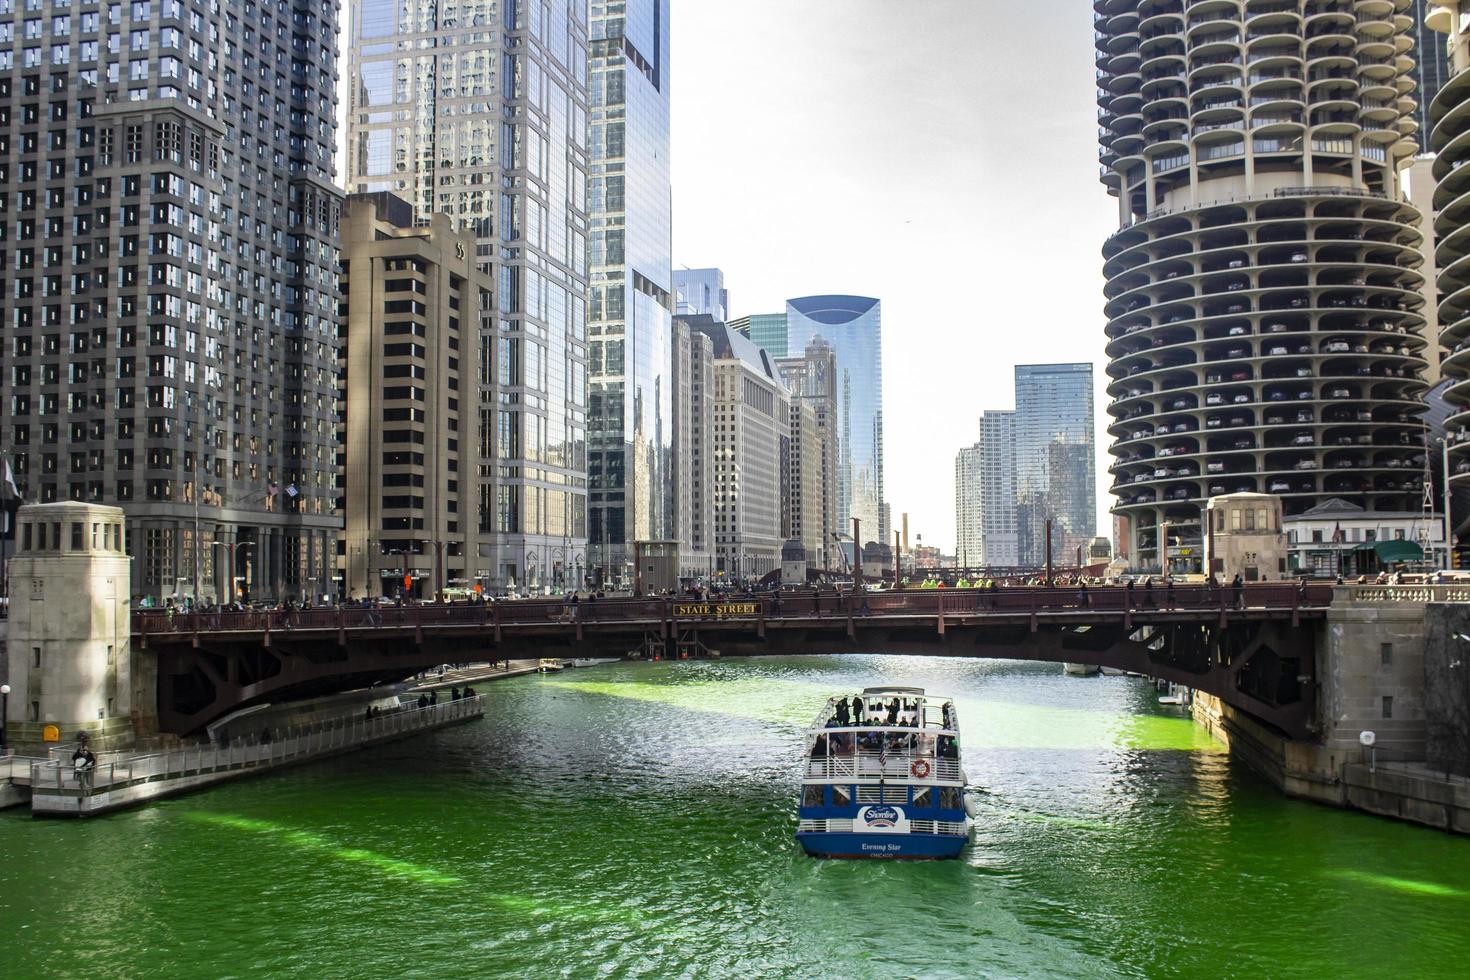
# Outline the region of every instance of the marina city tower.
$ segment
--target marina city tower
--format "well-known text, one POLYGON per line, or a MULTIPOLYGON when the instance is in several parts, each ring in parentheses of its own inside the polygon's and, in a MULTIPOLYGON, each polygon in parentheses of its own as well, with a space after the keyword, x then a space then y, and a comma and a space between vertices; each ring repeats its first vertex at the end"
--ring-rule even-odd
POLYGON ((1417 150, 1409 0, 1095 0, 1101 180, 1118 199, 1119 230, 1104 245, 1115 513, 1127 520, 1123 543, 1137 568, 1161 567, 1159 531, 1168 524, 1173 571, 1199 571, 1202 505, 1213 495, 1243 491, 1280 494, 1288 516, 1337 496, 1373 512, 1421 508, 1423 327, 1418 213, 1404 201, 1399 172, 1417 150))

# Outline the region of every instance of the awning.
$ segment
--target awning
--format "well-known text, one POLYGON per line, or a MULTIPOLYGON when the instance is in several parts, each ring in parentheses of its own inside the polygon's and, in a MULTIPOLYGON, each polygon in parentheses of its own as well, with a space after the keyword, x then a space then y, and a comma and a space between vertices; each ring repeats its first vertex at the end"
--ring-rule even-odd
POLYGON ((1357 546, 1354 550, 1359 552, 1370 551, 1375 551, 1380 561, 1385 563, 1419 561, 1423 559, 1424 555, 1420 546, 1415 542, 1407 540, 1390 540, 1384 541, 1367 542, 1357 546))

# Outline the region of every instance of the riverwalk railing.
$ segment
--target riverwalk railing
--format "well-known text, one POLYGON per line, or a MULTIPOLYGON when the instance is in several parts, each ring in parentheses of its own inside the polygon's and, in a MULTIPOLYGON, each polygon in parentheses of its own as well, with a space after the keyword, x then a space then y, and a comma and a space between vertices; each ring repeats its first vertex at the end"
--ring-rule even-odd
POLYGON ((770 593, 736 594, 701 601, 684 596, 588 599, 574 603, 565 598, 469 603, 329 607, 184 613, 156 610, 133 610, 132 631, 140 637, 239 632, 289 634, 296 631, 387 629, 422 629, 440 627, 567 626, 718 619, 775 622, 792 619, 913 617, 1214 611, 1245 609, 1285 611, 1329 606, 1334 585, 1276 582, 1213 586, 1208 584, 1078 586, 1074 585, 1008 587, 993 589, 910 589, 880 592, 844 592, 801 589, 770 593))
POLYGON ((29 774, 33 793, 53 792, 86 797, 149 782, 184 779, 240 770, 266 768, 288 764, 483 715, 483 696, 478 695, 426 706, 409 705, 373 716, 343 719, 337 724, 320 723, 265 742, 236 739, 225 745, 197 745, 148 755, 100 757, 95 768, 78 772, 68 758, 30 762, 29 774))
POLYGON ((1470 603, 1470 584, 1417 584, 1358 584, 1337 587, 1355 602, 1470 603))
POLYGON ((44 764, 47 760, 35 757, 12 755, 0 756, 0 781, 28 780, 31 775, 32 766, 36 764, 44 764))

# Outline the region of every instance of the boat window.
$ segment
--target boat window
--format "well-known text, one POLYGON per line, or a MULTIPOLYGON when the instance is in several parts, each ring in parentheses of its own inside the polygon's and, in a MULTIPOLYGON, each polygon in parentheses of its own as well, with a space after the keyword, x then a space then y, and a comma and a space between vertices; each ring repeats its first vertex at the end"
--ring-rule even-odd
POLYGON ((803 791, 802 806, 812 807, 817 806, 822 806, 824 803, 823 785, 806 785, 803 791))
POLYGON ((860 804, 867 803, 878 803, 882 802, 882 794, 881 787, 873 785, 860 785, 857 789, 857 799, 860 804))
POLYGON ((851 792, 850 787, 843 785, 835 785, 832 787, 833 793, 833 805, 842 806, 851 804, 851 792))
POLYGON ((914 789, 913 804, 916 808, 927 808, 933 806, 931 791, 931 787, 917 787, 914 789))
POLYGON ((906 786, 900 785, 896 786, 884 786, 882 796, 882 802, 887 803, 907 803, 908 791, 906 786))
POLYGON ((939 804, 940 808, 945 809, 958 809, 961 805, 960 792, 957 788, 951 787, 944 787, 940 789, 939 804))

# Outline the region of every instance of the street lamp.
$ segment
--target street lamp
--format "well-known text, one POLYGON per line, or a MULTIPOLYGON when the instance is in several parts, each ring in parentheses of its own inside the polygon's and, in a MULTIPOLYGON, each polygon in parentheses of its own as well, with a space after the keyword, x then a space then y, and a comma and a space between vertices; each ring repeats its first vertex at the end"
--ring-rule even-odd
POLYGON ((8 723, 8 696, 11 691, 10 684, 0 684, 0 757, 9 753, 6 738, 6 727, 8 723))

